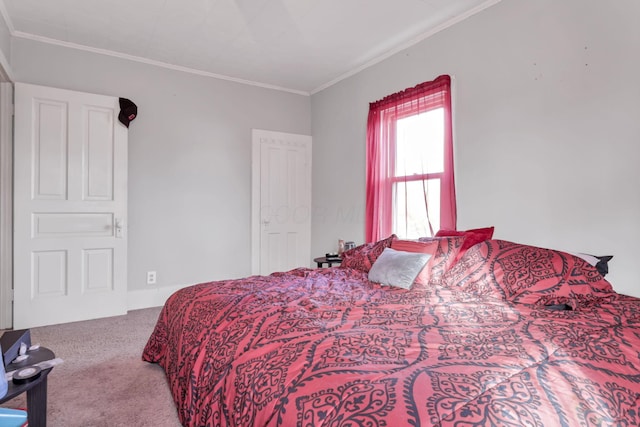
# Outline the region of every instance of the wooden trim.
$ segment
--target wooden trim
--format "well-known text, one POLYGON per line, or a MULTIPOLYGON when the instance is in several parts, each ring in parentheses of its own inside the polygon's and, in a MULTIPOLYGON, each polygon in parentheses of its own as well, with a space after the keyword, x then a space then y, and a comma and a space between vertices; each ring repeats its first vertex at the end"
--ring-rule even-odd
POLYGON ((13 236, 13 141, 13 88, 12 83, 4 82, 0 84, 0 329, 12 328, 13 306, 13 260, 12 256, 13 236))

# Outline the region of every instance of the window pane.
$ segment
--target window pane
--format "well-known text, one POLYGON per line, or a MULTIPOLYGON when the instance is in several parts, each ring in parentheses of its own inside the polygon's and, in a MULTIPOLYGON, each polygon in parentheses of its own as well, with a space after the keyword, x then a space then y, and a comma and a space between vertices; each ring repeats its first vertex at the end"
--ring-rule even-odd
POLYGON ((396 139, 396 163, 395 176, 404 176, 428 173, 439 173, 444 171, 444 108, 440 108, 397 120, 396 139))
POLYGON ((440 179, 433 179, 429 180, 424 180, 395 183, 394 190, 394 202, 393 211, 394 215, 393 226, 393 231, 399 238, 415 239, 432 235, 427 220, 427 211, 425 208, 425 189, 426 191, 429 216, 434 233, 438 231, 440 227, 440 179))

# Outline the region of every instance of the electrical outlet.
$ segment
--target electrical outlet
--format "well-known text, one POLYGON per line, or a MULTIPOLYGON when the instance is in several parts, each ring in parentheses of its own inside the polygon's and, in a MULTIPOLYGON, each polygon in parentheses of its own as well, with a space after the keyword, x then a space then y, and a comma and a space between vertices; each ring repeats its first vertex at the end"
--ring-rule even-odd
POLYGON ((156 284, 157 277, 156 272, 157 271, 148 271, 147 274, 147 283, 148 285, 152 285, 156 284))

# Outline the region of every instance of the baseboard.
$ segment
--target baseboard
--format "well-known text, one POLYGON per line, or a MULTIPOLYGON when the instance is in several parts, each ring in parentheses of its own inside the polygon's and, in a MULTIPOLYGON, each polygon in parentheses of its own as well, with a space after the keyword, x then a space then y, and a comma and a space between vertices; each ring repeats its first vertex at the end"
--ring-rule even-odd
POLYGON ((127 294, 127 310, 134 310, 154 307, 163 306, 168 297, 178 290, 189 285, 178 286, 163 287, 146 289, 129 290, 127 294))

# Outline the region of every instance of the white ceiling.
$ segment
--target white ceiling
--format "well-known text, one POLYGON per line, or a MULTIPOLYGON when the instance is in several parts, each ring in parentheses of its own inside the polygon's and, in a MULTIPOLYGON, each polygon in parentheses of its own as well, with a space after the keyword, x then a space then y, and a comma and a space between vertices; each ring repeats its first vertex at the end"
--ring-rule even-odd
POLYGON ((496 3, 501 0, 0 0, 0 6, 13 36, 27 38, 90 50, 197 73, 305 94, 316 92, 421 40, 428 36, 496 3))

